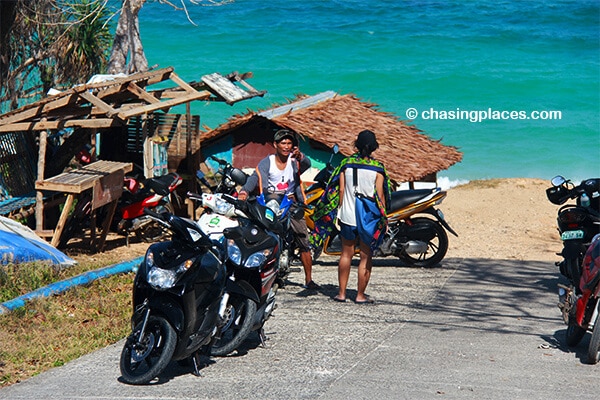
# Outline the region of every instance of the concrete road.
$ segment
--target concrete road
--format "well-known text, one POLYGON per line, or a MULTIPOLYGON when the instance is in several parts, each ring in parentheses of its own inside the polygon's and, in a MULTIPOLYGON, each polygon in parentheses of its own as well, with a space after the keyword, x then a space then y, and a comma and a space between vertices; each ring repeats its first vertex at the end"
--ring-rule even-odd
MULTIPOLYGON (((260 347, 256 336, 252 336, 240 354, 209 360, 200 379, 174 362, 154 385, 130 386, 120 382, 119 361, 121 342, 15 385, 0 390, 1 399, 356 399, 585 399, 600 399, 600 365, 587 365, 585 361, 590 333, 576 349, 568 349, 564 344, 565 328, 556 305, 555 287, 558 280, 556 268, 549 262, 450 258, 440 268, 426 269, 402 267, 391 260, 377 260, 368 292, 377 300, 375 305, 357 305, 352 302, 338 303, 330 299, 336 294, 337 270, 335 259, 315 265, 314 276, 323 288, 316 292, 303 290, 299 285, 302 275, 299 269, 291 274, 289 286, 278 293, 278 308, 265 327, 269 338, 266 348, 260 347)), ((356 276, 353 270, 350 288, 355 290, 356 276)))

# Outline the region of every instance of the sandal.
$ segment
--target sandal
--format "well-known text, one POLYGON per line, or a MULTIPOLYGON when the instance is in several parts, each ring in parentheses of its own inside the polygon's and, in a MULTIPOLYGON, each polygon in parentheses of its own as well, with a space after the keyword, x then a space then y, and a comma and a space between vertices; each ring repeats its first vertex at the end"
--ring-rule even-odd
POLYGON ((364 300, 355 300, 355 303, 358 304, 374 304, 375 302, 376 301, 369 296, 366 296, 366 299, 364 300))
POLYGON ((346 301, 346 300, 344 297, 343 299, 338 297, 339 296, 335 296, 334 298, 333 296, 333 300, 337 302, 345 303, 346 301))
POLYGON ((304 285, 302 285, 302 288, 310 290, 318 290, 322 288, 312 280, 311 281, 304 285))

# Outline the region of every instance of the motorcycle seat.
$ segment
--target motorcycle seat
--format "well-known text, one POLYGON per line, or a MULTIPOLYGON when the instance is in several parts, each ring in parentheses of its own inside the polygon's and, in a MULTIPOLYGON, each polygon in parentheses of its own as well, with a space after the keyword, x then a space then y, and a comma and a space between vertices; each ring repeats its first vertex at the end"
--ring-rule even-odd
POLYGON ((178 174, 174 173, 170 173, 159 177, 156 177, 149 179, 145 182, 146 187, 148 187, 161 196, 167 196, 170 192, 169 188, 180 178, 178 174))
POLYGON ((436 191, 438 189, 416 189, 412 190, 402 190, 393 192, 391 196, 391 204, 387 207, 389 211, 390 210, 395 210, 400 209, 425 197, 436 191))

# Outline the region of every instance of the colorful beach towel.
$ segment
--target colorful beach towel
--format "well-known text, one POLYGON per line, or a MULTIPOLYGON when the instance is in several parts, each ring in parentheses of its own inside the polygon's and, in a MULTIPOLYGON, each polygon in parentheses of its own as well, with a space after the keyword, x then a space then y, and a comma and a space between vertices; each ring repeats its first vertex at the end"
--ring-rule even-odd
MULTIPOLYGON (((380 161, 370 158, 361 158, 358 152, 344 159, 334 171, 327 185, 323 194, 317 204, 313 218, 315 222, 314 230, 311 233, 309 239, 312 245, 317 248, 321 247, 326 237, 332 233, 339 206, 339 181, 340 173, 347 168, 367 168, 383 174, 384 178, 384 191, 386 199, 386 204, 390 204, 391 198, 391 181, 383 165, 380 161)), ((376 249, 378 245, 380 235, 384 232, 387 223, 386 214, 382 201, 375 192, 375 197, 382 214, 382 219, 378 222, 376 232, 373 239, 369 244, 372 251, 376 249)))

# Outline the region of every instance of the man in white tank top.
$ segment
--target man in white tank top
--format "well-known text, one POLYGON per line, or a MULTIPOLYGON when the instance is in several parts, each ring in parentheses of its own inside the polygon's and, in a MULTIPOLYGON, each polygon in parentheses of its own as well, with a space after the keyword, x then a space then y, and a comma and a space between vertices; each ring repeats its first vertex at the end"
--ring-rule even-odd
MULTIPOLYGON (((260 161, 254 173, 250 176, 237 197, 241 200, 246 200, 248 194, 258 189, 260 193, 267 191, 271 188, 278 191, 282 191, 289 195, 297 202, 304 203, 305 198, 301 183, 300 175, 311 166, 311 161, 299 151, 297 135, 293 132, 288 130, 278 130, 274 136, 274 146, 277 153, 267 157, 260 161)), ((304 219, 298 220, 291 218, 291 225, 300 244, 300 257, 305 271, 305 283, 303 287, 307 289, 316 290, 320 288, 312 279, 312 256, 308 239, 308 228, 304 219)))

